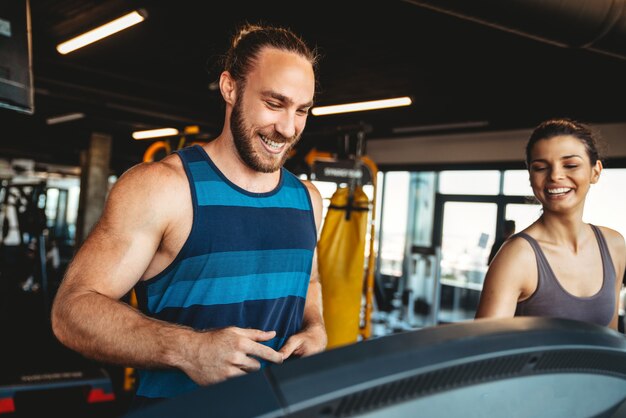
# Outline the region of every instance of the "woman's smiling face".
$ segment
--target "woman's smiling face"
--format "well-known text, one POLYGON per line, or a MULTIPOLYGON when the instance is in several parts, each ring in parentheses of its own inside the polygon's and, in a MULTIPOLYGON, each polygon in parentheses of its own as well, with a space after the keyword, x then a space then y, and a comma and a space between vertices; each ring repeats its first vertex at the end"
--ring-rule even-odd
POLYGON ((529 170, 530 183, 534 193, 543 206, 545 211, 567 211, 578 208, 583 208, 585 199, 591 184, 596 183, 602 169, 600 160, 592 165, 584 143, 576 137, 571 135, 561 135, 537 141, 531 150, 529 170))

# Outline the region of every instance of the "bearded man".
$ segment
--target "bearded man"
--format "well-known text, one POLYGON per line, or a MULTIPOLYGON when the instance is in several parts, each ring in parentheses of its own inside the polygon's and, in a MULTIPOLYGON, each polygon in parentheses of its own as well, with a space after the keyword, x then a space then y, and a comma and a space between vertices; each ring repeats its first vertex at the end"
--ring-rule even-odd
POLYGON ((199 387, 257 370, 269 363, 279 364, 289 357, 310 355, 325 350, 326 340, 315 252, 322 209, 320 193, 310 182, 301 181, 282 166, 303 131, 314 98, 317 55, 302 39, 286 28, 245 24, 233 37, 218 84, 225 103, 224 126, 220 136, 203 146, 193 145, 173 153, 159 162, 137 164, 120 177, 110 192, 101 218, 73 259, 54 300, 52 315, 53 332, 63 344, 91 359, 138 368, 139 380, 132 409, 163 399, 174 397, 199 387), (139 310, 120 301, 133 288, 136 292, 139 310))

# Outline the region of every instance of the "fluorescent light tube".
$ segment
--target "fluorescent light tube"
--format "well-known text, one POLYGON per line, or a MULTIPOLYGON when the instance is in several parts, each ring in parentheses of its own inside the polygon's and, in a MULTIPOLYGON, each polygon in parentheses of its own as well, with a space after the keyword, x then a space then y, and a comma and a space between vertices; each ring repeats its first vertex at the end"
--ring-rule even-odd
POLYGON ((398 127, 392 128, 392 133, 406 133, 425 132, 441 130, 454 130, 485 127, 489 126, 489 121, 467 121, 469 122, 464 122, 441 124, 428 125, 416 126, 412 126, 398 127))
POLYGON ((62 54, 66 54, 118 32, 145 20, 145 12, 143 11, 134 11, 103 25, 62 43, 57 46, 57 51, 62 54))
POLYGON ((68 113, 70 114, 66 114, 47 118, 46 120, 46 124, 48 125, 52 125, 71 121, 84 118, 86 114, 82 113, 68 113))
POLYGON ((135 140, 139 140, 152 138, 177 135, 180 132, 174 128, 160 128, 162 129, 157 129, 133 132, 132 136, 135 140))
POLYGON ((313 108, 311 111, 312 115, 318 116, 342 113, 363 111, 405 106, 411 105, 412 101, 410 97, 406 96, 402 97, 388 99, 344 104, 318 107, 313 108))

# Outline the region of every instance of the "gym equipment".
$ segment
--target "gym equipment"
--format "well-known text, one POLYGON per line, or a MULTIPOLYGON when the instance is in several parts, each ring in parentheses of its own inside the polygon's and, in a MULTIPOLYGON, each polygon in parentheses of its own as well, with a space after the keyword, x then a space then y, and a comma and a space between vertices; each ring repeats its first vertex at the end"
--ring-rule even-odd
POLYGON ((0 258, 4 261, 0 267, 0 274, 7 283, 4 285, 9 286, 8 281, 23 282, 22 287, 24 291, 40 291, 43 295, 43 313, 45 317, 49 314, 50 300, 48 293, 48 281, 46 263, 46 238, 43 232, 47 229, 45 212, 46 196, 46 182, 26 183, 12 183, 7 181, 2 183, 2 192, 3 200, 0 212, 3 218, 3 228, 2 241, 0 241, 0 258), (12 222, 14 223, 17 237, 13 237, 14 242, 8 242, 12 222))
POLYGON ((353 191, 346 187, 339 188, 332 196, 318 244, 318 263, 320 278, 322 284, 323 310, 328 340, 328 348, 356 342, 359 336, 363 286, 365 250, 365 241, 367 229, 369 199, 360 186, 356 186, 353 191))
POLYGON ((0 415, 14 413, 18 416, 97 416, 96 413, 108 412, 107 416, 111 416, 115 396, 111 380, 108 374, 104 369, 94 367, 90 368, 84 367, 74 369, 66 368, 60 371, 25 373, 17 375, 5 372, 0 377, 0 415))
POLYGON ((2 205, 0 213, 5 225, 0 244, 0 330, 2 337, 2 357, 0 361, 0 417, 4 414, 20 417, 56 415, 61 416, 112 416, 115 398, 113 382, 108 371, 96 363, 90 362, 63 346, 53 337, 50 324, 50 305, 55 292, 54 274, 49 289, 46 253, 46 239, 66 238, 66 227, 67 191, 59 190, 55 216, 51 216, 51 229, 47 224, 46 209, 48 188, 46 182, 12 182, 7 180, 1 184, 0 193, 2 205))
POLYGON ((180 137, 174 137, 174 139, 160 140, 153 143, 145 150, 143 157, 143 162, 150 162, 157 161, 167 156, 174 150, 182 149, 182 148, 196 144, 202 145, 207 142, 197 141, 195 140, 189 141, 188 138, 196 138, 200 133, 199 126, 186 126, 183 133, 180 137), (176 141, 176 147, 172 147, 173 141, 176 141))
POLYGON ((25 245, 39 236, 46 227, 45 203, 46 197, 46 182, 13 183, 6 181, 2 184, 2 205, 3 223, 7 224, 3 228, 2 243, 5 244, 4 240, 9 232, 9 220, 8 213, 9 209, 13 209, 17 222, 17 226, 19 230, 18 245, 25 245), (3 232, 6 228, 6 234, 3 232))
POLYGON ((624 417, 626 412, 626 337, 608 328, 572 320, 544 318, 520 317, 501 319, 488 319, 439 326, 389 335, 326 351, 316 355, 270 366, 258 372, 231 379, 157 404, 130 414, 125 418, 165 417, 189 418, 211 416, 236 418, 271 417, 349 417, 386 418, 423 416, 431 418, 468 417, 546 418, 551 417, 586 418, 596 417, 613 418, 624 417))
POLYGON ((314 149, 308 153, 305 160, 311 169, 311 180, 336 182, 338 187, 331 199, 323 224, 318 245, 318 261, 324 309, 324 317, 328 338, 328 349, 356 342, 371 336, 371 316, 373 301, 374 267, 375 258, 374 243, 375 207, 377 167, 369 158, 364 155, 366 127, 358 126, 355 131, 353 126, 342 132, 343 150, 335 154, 318 152, 314 149), (370 203, 362 188, 367 184, 373 185, 373 201, 370 203), (352 133, 356 139, 353 153, 349 152, 352 133), (367 266, 365 262, 366 245, 369 238, 367 266), (368 237, 368 220, 370 228, 368 237))

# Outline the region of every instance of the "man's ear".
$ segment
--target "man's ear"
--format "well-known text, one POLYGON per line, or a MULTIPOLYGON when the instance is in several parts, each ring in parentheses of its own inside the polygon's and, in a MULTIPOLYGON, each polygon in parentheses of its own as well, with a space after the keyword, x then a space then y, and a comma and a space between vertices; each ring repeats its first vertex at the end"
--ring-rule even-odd
POLYGON ((591 183, 593 184, 597 183, 600 177, 601 172, 603 168, 602 162, 599 160, 597 160, 596 163, 592 169, 591 183))
POLYGON ((236 83, 228 71, 223 71, 220 76, 219 85, 221 94, 227 104, 233 105, 236 101, 236 83))

